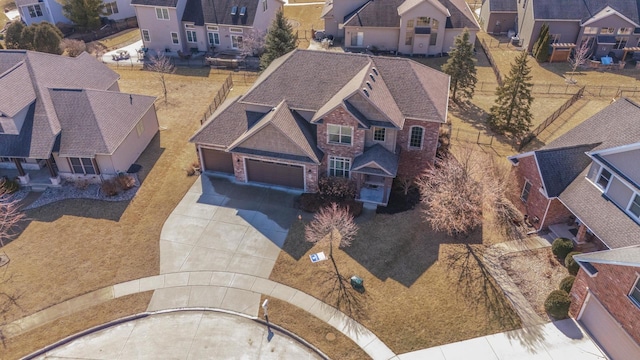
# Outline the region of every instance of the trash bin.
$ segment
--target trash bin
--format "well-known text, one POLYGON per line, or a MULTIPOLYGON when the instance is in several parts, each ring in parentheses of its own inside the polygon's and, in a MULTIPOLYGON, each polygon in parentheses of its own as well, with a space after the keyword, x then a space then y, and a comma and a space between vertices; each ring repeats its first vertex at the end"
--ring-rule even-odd
POLYGON ((351 285, 354 289, 359 290, 364 289, 363 283, 363 279, 355 275, 350 278, 350 281, 351 285))

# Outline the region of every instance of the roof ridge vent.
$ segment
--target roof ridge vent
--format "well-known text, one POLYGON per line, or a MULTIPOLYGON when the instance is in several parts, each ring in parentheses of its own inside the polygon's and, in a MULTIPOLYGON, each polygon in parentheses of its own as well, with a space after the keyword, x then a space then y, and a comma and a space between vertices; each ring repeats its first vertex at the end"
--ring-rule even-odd
POLYGON ((366 81, 366 85, 368 86, 370 90, 372 90, 372 86, 370 82, 368 81, 366 81))
POLYGON ((364 94, 368 97, 370 97, 369 91, 365 88, 362 89, 362 90, 364 94))

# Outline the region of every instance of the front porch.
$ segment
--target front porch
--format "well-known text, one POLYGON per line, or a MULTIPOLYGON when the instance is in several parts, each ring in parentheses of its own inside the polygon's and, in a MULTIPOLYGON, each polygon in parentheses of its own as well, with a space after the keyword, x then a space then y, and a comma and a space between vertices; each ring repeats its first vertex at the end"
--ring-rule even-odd
POLYGON ((564 238, 571 239, 575 245, 574 251, 579 251, 584 253, 598 251, 608 249, 593 233, 591 233, 585 225, 574 221, 570 223, 568 222, 560 223, 549 225, 549 229, 555 236, 554 238, 562 237, 564 238))
POLYGON ((61 187, 61 182, 59 176, 55 177, 52 177, 49 169, 46 166, 37 170, 24 170, 24 176, 21 176, 17 169, 4 169, 0 168, 0 177, 6 177, 9 179, 15 179, 20 183, 21 187, 25 187, 35 191, 43 191, 50 187, 61 187))

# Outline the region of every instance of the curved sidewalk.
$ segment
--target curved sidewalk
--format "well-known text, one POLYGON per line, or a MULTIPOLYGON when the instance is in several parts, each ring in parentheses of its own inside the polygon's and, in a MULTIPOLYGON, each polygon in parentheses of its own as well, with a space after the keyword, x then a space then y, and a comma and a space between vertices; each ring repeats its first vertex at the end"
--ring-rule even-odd
POLYGON ((65 316, 119 297, 151 290, 155 290, 147 311, 189 308, 212 308, 233 311, 256 317, 259 311, 253 305, 263 295, 283 300, 304 310, 332 326, 352 340, 374 359, 397 359, 396 355, 374 334, 359 323, 338 310, 307 294, 282 284, 266 279, 250 275, 213 271, 202 271, 200 272, 184 272, 164 274, 130 281, 103 288, 56 305, 6 325, 2 332, 8 337, 13 337, 65 316))

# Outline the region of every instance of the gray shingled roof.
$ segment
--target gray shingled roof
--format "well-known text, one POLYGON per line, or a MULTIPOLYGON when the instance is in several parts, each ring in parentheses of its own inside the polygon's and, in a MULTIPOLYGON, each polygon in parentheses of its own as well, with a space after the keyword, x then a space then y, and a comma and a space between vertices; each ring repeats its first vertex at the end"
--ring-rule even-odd
POLYGON ((178 0, 131 0, 131 5, 144 5, 149 6, 166 7, 170 7, 174 8, 177 6, 178 0))
POLYGON ((638 1, 634 0, 563 0, 560 5, 557 0, 533 0, 534 19, 556 19, 579 20, 585 21, 595 15, 607 6, 609 6, 633 21, 638 25, 639 21, 638 1))
POLYGON ((30 142, 26 144, 9 141, 15 147, 3 146, 0 156, 10 156, 7 154, 23 154, 19 157, 42 158, 49 158, 54 143, 61 130, 61 126, 50 97, 48 89, 56 87, 71 88, 83 88, 105 90, 109 88, 120 78, 116 73, 97 61, 91 55, 84 53, 75 58, 66 57, 44 53, 19 50, 0 50, 0 65, 1 77, 12 68, 24 66, 29 72, 29 82, 19 81, 15 78, 15 83, 8 85, 2 83, 3 89, 10 89, 19 94, 27 94, 30 87, 35 92, 36 98, 33 109, 29 114, 30 118, 25 120, 31 124, 31 133, 25 140, 30 142))
POLYGON ((588 144, 563 148, 535 151, 534 153, 536 157, 540 171, 541 177, 548 196, 551 197, 557 197, 592 161, 585 153, 593 149, 598 144, 588 144))
POLYGON ((487 0, 485 1, 489 1, 489 5, 490 11, 494 11, 501 12, 501 11, 508 12, 517 12, 517 0, 487 0))
POLYGON ((446 27, 459 28, 478 29, 479 31, 479 26, 467 3, 463 0, 438 0, 442 4, 450 11, 451 15, 446 21, 452 25, 446 27))
POLYGON ((607 199, 599 189, 586 179, 587 169, 577 176, 576 180, 569 185, 560 195, 559 198, 564 205, 579 219, 600 239, 610 248, 617 248, 640 244, 640 226, 634 221, 611 201, 607 199))
POLYGON ((398 159, 398 155, 392 153, 379 144, 376 144, 371 147, 366 149, 363 154, 355 158, 351 168, 353 172, 368 172, 367 164, 374 163, 387 172, 385 175, 389 177, 389 174, 394 177, 396 176, 399 162, 398 159))
POLYGON ((239 25, 244 26, 252 26, 260 0, 187 0, 187 4, 181 21, 192 22, 196 25, 202 26, 206 23, 211 24, 239 25), (246 6, 246 15, 240 17, 240 9, 246 6), (231 15, 231 11, 234 6, 237 6, 237 10, 236 15, 231 15))
POLYGON ((0 93, 0 113, 11 118, 13 117, 36 99, 36 95, 33 87, 27 66, 23 61, 11 69, 0 75, 0 89, 4 89, 0 93), (15 84, 22 84, 22 86, 15 86, 15 84))
POLYGON ((136 95, 111 91, 72 89, 51 89, 49 92, 62 128, 59 152, 61 156, 70 157, 93 157, 97 154, 112 154, 126 137, 134 128, 142 117, 153 105, 155 98, 150 96, 136 95))
POLYGON ((595 252, 575 255, 575 259, 586 262, 627 266, 640 267, 640 245, 632 246, 595 252))

